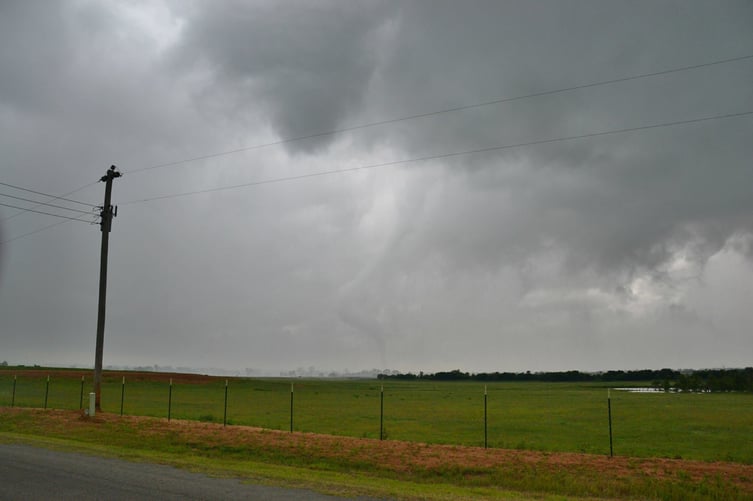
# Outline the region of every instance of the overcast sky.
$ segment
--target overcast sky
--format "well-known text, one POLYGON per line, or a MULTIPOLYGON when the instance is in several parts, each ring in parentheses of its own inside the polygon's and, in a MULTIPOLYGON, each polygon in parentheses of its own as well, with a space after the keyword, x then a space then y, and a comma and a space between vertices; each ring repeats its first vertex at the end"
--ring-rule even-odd
MULTIPOLYGON (((749 1, 290 1, 1 1, 0 9, 0 182, 56 195, 76 191, 67 198, 101 205, 105 184, 96 182, 112 163, 124 174, 113 184, 113 203, 119 206, 111 237, 104 365, 159 365, 253 369, 273 373, 294 368, 500 371, 734 367, 753 365, 753 116, 753 53, 753 4, 749 1), (473 105, 699 65, 691 69, 479 106, 473 105), (234 186, 238 187, 183 196, 161 197, 234 186)), ((101 234, 98 226, 0 206, 0 359, 15 363, 93 366, 101 234)), ((47 199, 0 184, 0 203, 29 207, 33 204, 6 196, 47 199)), ((94 219, 79 213, 42 205, 34 210, 94 219)), ((57 200, 48 203, 86 210, 84 206, 57 200)))

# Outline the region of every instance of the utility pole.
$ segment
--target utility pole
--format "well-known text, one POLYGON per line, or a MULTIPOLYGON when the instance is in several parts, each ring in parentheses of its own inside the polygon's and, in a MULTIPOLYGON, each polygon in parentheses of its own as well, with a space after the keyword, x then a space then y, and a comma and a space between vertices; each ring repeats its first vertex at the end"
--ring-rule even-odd
POLYGON ((94 377, 95 409, 101 412, 101 394, 103 350, 105 319, 107 272, 109 237, 113 217, 117 216, 117 207, 113 208, 111 201, 112 183, 114 179, 120 177, 121 173, 116 171, 114 164, 99 181, 106 182, 104 202, 100 214, 101 219, 100 223, 102 235, 101 246, 100 276, 96 343, 94 377))

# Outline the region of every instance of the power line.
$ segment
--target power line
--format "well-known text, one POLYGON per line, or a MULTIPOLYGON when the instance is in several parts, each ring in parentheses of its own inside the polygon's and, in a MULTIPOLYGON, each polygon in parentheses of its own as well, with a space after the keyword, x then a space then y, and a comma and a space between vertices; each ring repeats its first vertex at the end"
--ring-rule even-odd
POLYGON ((43 206, 47 206, 55 208, 62 209, 79 213, 86 214, 90 214, 90 211, 84 211, 77 209, 72 208, 48 203, 26 198, 16 196, 2 193, 0 193, 0 196, 38 204, 33 207, 43 206))
MULTIPOLYGON (((94 208, 98 206, 86 203, 68 199, 66 197, 98 183, 100 181, 94 181, 59 196, 56 196, 28 189, 4 183, 0 183, 2 185, 38 194, 49 197, 48 202, 55 200, 63 200, 80 204, 94 208)), ((5 221, 32 210, 44 204, 40 203, 34 206, 30 209, 25 208, 21 211, 1 219, 0 221, 5 221)))
POLYGON ((78 204, 89 207, 96 207, 96 205, 86 203, 75 200, 64 198, 68 195, 81 190, 75 190, 64 195, 58 196, 53 195, 30 189, 14 185, 8 183, 0 182, 0 185, 32 193, 50 198, 54 200, 61 200, 69 202, 78 204))
MULTIPOLYGON (((87 220, 82 218, 65 218, 58 222, 2 241, 0 241, 0 245, 4 245, 16 240, 24 238, 71 221, 80 221, 87 222, 87 220)), ((65 199, 64 197, 71 195, 91 186, 98 183, 100 181, 94 181, 86 184, 80 187, 66 193, 58 197, 52 197, 52 200, 59 199, 65 199)), ((36 211, 31 210, 39 206, 36 206, 31 209, 25 209, 1 220, 0 221, 4 221, 29 211, 36 212, 36 211)), ((0 184, 8 186, 15 187, 6 183, 0 183, 0 184)), ((23 189, 23 190, 32 192, 32 190, 23 189)), ((80 202, 84 205, 90 205, 80 202)), ((96 207, 94 204, 90 207, 96 207)), ((55 217, 64 217, 59 215, 55 217)))
POLYGON ((687 66, 611 79, 511 97, 502 98, 429 112, 405 116, 311 134, 280 139, 276 141, 188 158, 154 165, 131 170, 131 174, 202 160, 294 142, 321 137, 388 124, 428 117, 449 113, 505 103, 595 87, 664 75, 745 60, 753 59, 753 55, 746 55, 687 66))
MULTIPOLYGON (((6 240, 0 241, 0 245, 8 243, 46 230, 70 221, 79 221, 93 223, 82 218, 65 218, 65 216, 50 214, 64 219, 58 222, 6 240)), ((64 198, 96 184, 101 181, 99 180, 86 184, 59 196, 54 196, 37 192, 36 193, 51 197, 50 201, 60 199, 79 203, 96 209, 99 206, 75 201, 64 198)), ((31 209, 33 209, 40 206, 38 204, 30 209, 26 208, 12 215, 0 220, 0 222, 10 219, 26 212, 39 212, 31 209)), ((5 183, 0 183, 0 185, 8 186, 30 192, 35 192, 33 190, 18 187, 5 183)))
MULTIPOLYGON (((286 138, 276 141, 159 164, 132 170, 131 174, 201 160, 304 140, 404 121, 510 102, 634 80, 658 76, 751 59, 753 55, 746 55, 687 66, 611 79, 529 94, 498 99, 423 113, 389 119, 307 135, 286 138)), ((313 177, 406 163, 520 147, 634 131, 650 128, 665 127, 747 115, 753 112, 723 115, 679 122, 675 122, 568 137, 551 139, 461 152, 457 152, 356 167, 267 180, 230 186, 163 196, 126 202, 130 204, 238 188, 289 181, 313 177)), ((9 184, 0 182, 1 185, 49 197, 50 201, 59 199, 91 207, 95 205, 64 198, 100 182, 94 181, 59 196, 55 196, 9 184)), ((5 221, 26 212, 48 213, 31 210, 47 203, 40 203, 31 209, 23 208, 18 212, 0 220, 5 221)), ((13 240, 45 230, 62 223, 57 223, 11 239, 13 240)), ((68 218, 76 221, 82 219, 68 218)), ((6 243, 11 240, 7 240, 0 243, 6 243)))
POLYGON ((16 209, 20 209, 27 212, 31 212, 39 214, 47 215, 69 220, 86 222, 86 220, 79 218, 75 218, 58 214, 31 209, 12 205, 3 203, 0 203, 0 206, 3 206, 16 209))
POLYGON ((341 169, 336 169, 292 176, 262 180, 253 182, 173 194, 169 194, 121 203, 123 205, 148 202, 248 187, 299 180, 316 177, 357 171, 417 162, 447 158, 531 146, 611 135, 660 128, 692 124, 714 120, 726 119, 753 115, 753 111, 734 113, 704 117, 693 119, 596 132, 573 136, 555 138, 462 151, 425 156, 341 169))
MULTIPOLYGON (((424 161, 523 147, 617 134, 657 128, 685 125, 702 122, 747 116, 752 115, 753 111, 718 115, 681 121, 670 122, 599 132, 506 145, 426 156, 341 169, 337 169, 306 174, 264 180, 240 184, 166 195, 124 202, 120 205, 127 205, 182 197, 201 194, 262 185, 279 183, 329 175, 403 164, 424 161)), ((69 220, 86 222, 85 220, 67 217, 59 215, 24 209, 24 211, 36 212, 66 219, 59 222, 0 242, 0 244, 5 244, 40 232, 67 222, 69 220)), ((67 196, 97 183, 90 183, 64 195, 67 196)))

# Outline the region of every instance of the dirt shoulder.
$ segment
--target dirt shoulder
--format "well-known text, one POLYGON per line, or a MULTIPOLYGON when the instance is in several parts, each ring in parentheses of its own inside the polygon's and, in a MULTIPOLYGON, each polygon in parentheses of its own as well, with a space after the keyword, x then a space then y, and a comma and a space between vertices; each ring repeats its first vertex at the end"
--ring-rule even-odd
POLYGON ((462 486, 499 487, 507 489, 615 498, 641 497, 654 490, 670 492, 683 489, 701 499, 715 489, 725 494, 716 498, 753 499, 753 465, 654 458, 611 457, 573 453, 554 453, 429 444, 277 431, 244 426, 224 426, 220 424, 133 416, 122 416, 102 412, 93 419, 82 416, 78 411, 39 410, 0 408, 0 419, 7 422, 26 423, 26 432, 85 440, 100 440, 120 446, 127 446, 179 448, 194 455, 240 460, 252 458, 256 461, 422 482, 447 482, 462 486))

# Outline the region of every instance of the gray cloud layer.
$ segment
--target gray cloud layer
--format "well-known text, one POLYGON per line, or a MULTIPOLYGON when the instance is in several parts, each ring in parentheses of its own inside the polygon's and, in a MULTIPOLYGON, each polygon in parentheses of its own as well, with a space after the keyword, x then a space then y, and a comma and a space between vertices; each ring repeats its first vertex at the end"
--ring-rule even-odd
MULTIPOLYGON (((51 6, 9 1, 0 6, 0 145, 4 155, 3 181, 58 194, 97 179, 111 162, 126 171, 114 188, 122 210, 114 226, 106 363, 249 366, 274 370, 294 367, 510 370, 569 368, 748 365, 753 346, 745 334, 752 317, 740 296, 750 298, 751 255, 753 170, 750 116, 425 161, 366 171, 147 203, 124 204, 153 196, 391 161, 502 146, 753 110, 753 63, 749 60, 383 125, 139 173, 150 165, 407 115, 753 54, 753 9, 749 2, 282 2, 217 2, 192 4, 65 2, 51 6)), ((87 363, 95 318, 98 231, 72 222, 4 245, 0 358, 87 363)), ((3 239, 50 223, 28 214, 3 221, 3 239)), ((101 198, 101 184, 76 194, 94 202, 101 198)))

